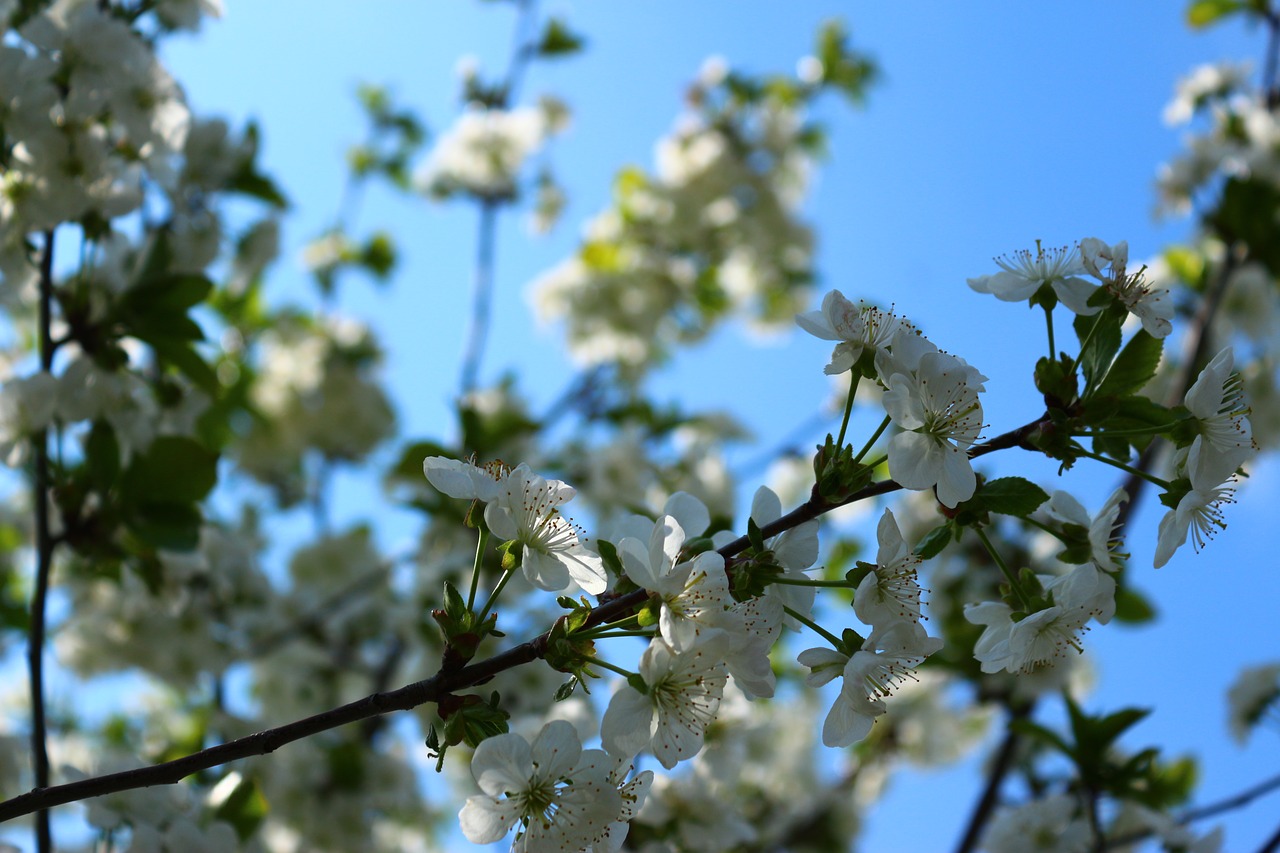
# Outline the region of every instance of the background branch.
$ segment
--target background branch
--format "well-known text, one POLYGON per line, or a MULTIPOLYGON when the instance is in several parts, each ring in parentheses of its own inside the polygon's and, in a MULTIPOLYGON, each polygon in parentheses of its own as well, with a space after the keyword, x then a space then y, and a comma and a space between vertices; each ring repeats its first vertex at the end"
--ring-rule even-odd
MULTIPOLYGON (((50 486, 48 427, 42 427, 34 437, 34 481, 33 494, 36 548, 36 569, 32 596, 28 642, 29 689, 31 706, 31 733, 30 737, 34 780, 37 787, 48 786, 50 773, 47 746, 47 727, 45 714, 43 672, 43 656, 46 633, 46 609, 54 543, 51 537, 48 506, 50 486)), ((54 229, 44 231, 44 246, 40 264, 39 281, 38 347, 41 370, 50 374, 54 349, 51 338, 52 295, 53 288, 52 263, 54 248, 54 229)), ((51 853, 52 843, 49 813, 42 809, 36 814, 35 825, 36 846, 39 853, 51 853)))

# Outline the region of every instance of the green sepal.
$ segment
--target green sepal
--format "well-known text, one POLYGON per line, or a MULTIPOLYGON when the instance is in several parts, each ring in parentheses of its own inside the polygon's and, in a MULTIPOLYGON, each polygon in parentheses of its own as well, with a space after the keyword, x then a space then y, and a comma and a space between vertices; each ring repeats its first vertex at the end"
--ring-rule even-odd
POLYGON ((625 569, 617 553, 614 543, 598 538, 594 543, 596 551, 600 556, 604 565, 611 575, 620 578, 625 577, 625 569))
MULTIPOLYGON (((572 696, 580 682, 579 678, 575 674, 558 687, 553 696, 553 701, 558 702, 564 701, 572 696)), ((583 684, 584 692, 586 689, 585 683, 583 684)))
POLYGON ((1049 409, 1065 409, 1077 398, 1078 390, 1075 361, 1065 354, 1056 359, 1042 357, 1038 360, 1034 372, 1034 384, 1043 397, 1049 409))
POLYGON ((861 650, 867 639, 851 628, 845 628, 841 635, 841 647, 837 651, 848 656, 852 657, 857 651, 861 650))
POLYGON ((444 723, 443 743, 449 747, 463 742, 474 748, 487 738, 507 732, 509 728, 507 721, 510 715, 500 707, 500 696, 495 690, 487 701, 473 694, 461 696, 449 695, 442 697, 438 704, 438 711, 444 723))

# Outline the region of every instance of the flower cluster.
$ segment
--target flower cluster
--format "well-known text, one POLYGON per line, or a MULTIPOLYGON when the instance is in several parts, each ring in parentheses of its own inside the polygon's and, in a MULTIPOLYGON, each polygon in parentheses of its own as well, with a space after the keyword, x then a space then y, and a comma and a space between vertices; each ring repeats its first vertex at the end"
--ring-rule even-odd
POLYGON ((483 199, 507 199, 518 192, 518 182, 526 162, 554 134, 563 130, 568 120, 564 104, 549 99, 537 107, 522 107, 508 110, 473 103, 440 139, 417 176, 417 184, 431 196, 442 198, 458 194, 468 194, 483 199))
POLYGON ((797 213, 808 184, 814 135, 802 112, 807 95, 776 87, 748 100, 729 86, 723 65, 707 69, 690 94, 693 108, 657 146, 655 174, 633 169, 620 174, 615 186, 616 204, 586 225, 586 238, 577 255, 549 271, 533 285, 533 299, 541 319, 564 322, 571 355, 582 364, 613 364, 640 371, 662 358, 672 345, 702 339, 719 318, 745 311, 755 322, 774 327, 789 319, 800 306, 811 265, 812 235, 797 213))
POLYGON ((886 510, 878 526, 879 549, 876 562, 856 588, 854 606, 859 618, 873 629, 858 649, 813 648, 800 653, 799 663, 811 670, 806 682, 816 688, 842 676, 841 690, 825 721, 821 740, 829 747, 847 746, 866 737, 877 717, 888 711, 884 701, 903 682, 913 677, 913 670, 928 656, 942 648, 942 639, 928 636, 921 624, 920 601, 921 591, 916 580, 915 565, 891 511, 886 510))

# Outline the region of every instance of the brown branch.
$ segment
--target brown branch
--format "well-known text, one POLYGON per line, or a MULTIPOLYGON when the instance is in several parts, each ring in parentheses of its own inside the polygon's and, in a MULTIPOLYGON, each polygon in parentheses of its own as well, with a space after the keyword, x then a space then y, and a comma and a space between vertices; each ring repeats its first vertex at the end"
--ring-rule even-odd
MULTIPOLYGON (((1210 804, 1184 812, 1176 821, 1180 825, 1185 826, 1198 821, 1242 808, 1264 795, 1280 789, 1280 775, 1276 775, 1239 793, 1210 804)), ((1108 839, 1106 845, 1108 849, 1118 847, 1127 846, 1151 837, 1155 834, 1153 830, 1147 829, 1108 839)), ((1264 847, 1260 852, 1274 851, 1274 847, 1264 847)))
MULTIPOLYGON (((51 787, 42 787, 0 803, 0 822, 59 805, 126 790, 175 783, 195 773, 244 758, 268 754, 289 743, 344 725, 396 711, 410 710, 428 702, 436 702, 455 691, 483 684, 499 673, 537 659, 544 654, 550 631, 483 661, 455 670, 443 671, 432 677, 388 692, 378 692, 339 707, 281 726, 259 732, 161 764, 128 770, 51 787)), ((807 503, 760 529, 766 538, 782 533, 837 507, 903 488, 891 479, 868 486, 838 503, 830 503, 814 494, 807 503)), ((582 628, 589 628, 631 613, 648 599, 648 591, 641 589, 605 601, 593 610, 582 628)), ((971 458, 1009 447, 1025 446, 1025 437, 1042 423, 1039 419, 970 450, 971 458)), ((750 545, 744 536, 718 550, 727 559, 750 545)))
MULTIPOLYGON (((48 786, 50 772, 47 745, 47 729, 44 698, 43 659, 46 631, 46 609, 54 544, 51 534, 48 506, 50 487, 49 431, 43 426, 34 437, 35 450, 33 496, 37 563, 33 587, 28 638, 28 666, 31 709, 31 731, 30 738, 34 780, 37 787, 48 786)), ((44 246, 41 258, 39 279, 38 348, 41 371, 51 372, 53 353, 51 334, 53 275, 54 229, 44 231, 44 246)), ((50 853, 53 848, 49 814, 45 809, 36 814, 35 827, 36 845, 39 853, 50 853)))
POLYGON ((965 832, 956 848, 956 853, 968 853, 975 848, 998 802, 1000 787, 1011 768, 1020 743, 1020 737, 1012 724, 1017 720, 1029 717, 1034 705, 1028 704, 1011 710, 1005 737, 996 753, 983 790, 975 804, 966 827, 965 832))

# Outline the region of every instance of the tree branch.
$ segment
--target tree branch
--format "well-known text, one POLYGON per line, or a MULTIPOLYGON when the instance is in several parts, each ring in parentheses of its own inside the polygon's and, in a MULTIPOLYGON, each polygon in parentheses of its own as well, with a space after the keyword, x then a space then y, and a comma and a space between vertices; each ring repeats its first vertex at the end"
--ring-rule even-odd
POLYGON ((998 802, 999 790, 1012 767, 1020 742, 1020 736, 1012 725, 1014 721, 1028 717, 1035 706, 1028 704, 1011 710, 1004 739, 996 753, 983 790, 975 804, 966 827, 965 832, 956 848, 956 853, 970 853, 976 846, 998 802))
POLYGON ((495 263, 495 237, 497 216, 500 202, 495 199, 488 198, 481 200, 477 252, 473 281, 471 318, 464 355, 460 381, 460 391, 464 396, 475 388, 486 342, 490 317, 495 263))
MULTIPOLYGON (((53 787, 41 787, 0 804, 0 822, 59 805, 126 790, 175 783, 192 774, 244 758, 268 754, 284 745, 349 723, 357 722, 395 711, 410 710, 428 702, 436 702, 451 693, 487 682, 499 673, 537 659, 544 654, 550 631, 483 661, 387 692, 378 692, 342 706, 291 723, 240 738, 165 763, 85 779, 53 787)), ((891 479, 870 485, 838 503, 830 503, 815 494, 803 505, 760 529, 765 538, 784 532, 840 506, 903 488, 891 479)), ((605 600, 592 611, 582 628, 587 629, 632 612, 650 597, 647 590, 641 589, 605 600)), ((1027 435, 1042 424, 1039 419, 970 450, 971 457, 1023 444, 1027 435)), ((742 551, 751 544, 744 536, 718 550, 727 559, 742 551)))
MULTIPOLYGON (((29 689, 31 706, 31 748, 34 780, 37 787, 48 786, 50 773, 47 746, 47 729, 44 700, 43 659, 46 631, 46 609, 54 543, 51 536, 48 506, 50 486, 48 427, 42 427, 34 437, 35 463, 33 493, 36 547, 36 569, 32 596, 28 642, 29 689)), ((54 229, 44 231, 44 248, 41 258, 39 278, 38 351, 41 371, 51 372, 53 352, 51 336, 52 292, 53 288, 52 263, 54 248, 54 229)), ((39 853, 49 853, 53 850, 49 813, 42 809, 36 814, 35 827, 36 845, 39 853)))

